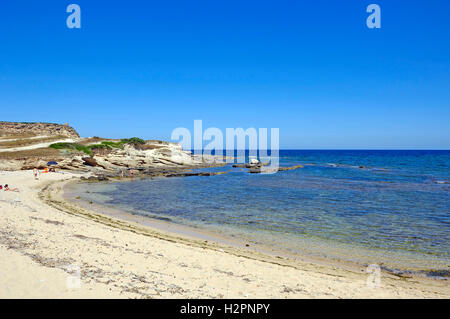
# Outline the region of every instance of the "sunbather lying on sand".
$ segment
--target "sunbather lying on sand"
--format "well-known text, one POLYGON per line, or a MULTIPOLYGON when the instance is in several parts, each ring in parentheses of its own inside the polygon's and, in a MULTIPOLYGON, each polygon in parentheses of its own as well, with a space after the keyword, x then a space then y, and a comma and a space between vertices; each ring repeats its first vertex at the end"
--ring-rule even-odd
POLYGON ((7 183, 4 187, 5 191, 9 191, 20 192, 18 188, 10 188, 7 183))

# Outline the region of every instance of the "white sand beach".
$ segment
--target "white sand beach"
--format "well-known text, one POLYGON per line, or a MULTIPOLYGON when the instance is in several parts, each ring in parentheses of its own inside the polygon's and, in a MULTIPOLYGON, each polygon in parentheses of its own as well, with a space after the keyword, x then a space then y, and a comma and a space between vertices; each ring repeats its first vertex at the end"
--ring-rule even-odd
POLYGON ((349 270, 268 256, 236 248, 228 247, 166 233, 80 208, 62 199, 62 185, 79 176, 72 173, 54 173, 40 174, 40 181, 34 180, 32 171, 20 171, 12 172, 0 171, 0 184, 19 188, 20 193, 0 191, 0 298, 450 298, 450 287, 447 280, 401 277, 382 272, 379 287, 367 285, 368 274, 365 269, 349 270))

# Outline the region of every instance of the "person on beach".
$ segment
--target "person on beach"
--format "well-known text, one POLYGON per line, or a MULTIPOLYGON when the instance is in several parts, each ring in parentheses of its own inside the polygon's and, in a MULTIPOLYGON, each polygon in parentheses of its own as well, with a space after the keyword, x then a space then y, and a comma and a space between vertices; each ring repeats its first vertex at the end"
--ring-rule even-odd
POLYGON ((133 178, 133 170, 131 167, 129 170, 130 177, 133 178))
POLYGON ((5 191, 7 191, 20 192, 18 188, 11 188, 7 185, 9 184, 5 184, 5 191))
POLYGON ((35 168, 33 169, 34 179, 37 180, 39 179, 38 174, 39 174, 39 170, 35 168))

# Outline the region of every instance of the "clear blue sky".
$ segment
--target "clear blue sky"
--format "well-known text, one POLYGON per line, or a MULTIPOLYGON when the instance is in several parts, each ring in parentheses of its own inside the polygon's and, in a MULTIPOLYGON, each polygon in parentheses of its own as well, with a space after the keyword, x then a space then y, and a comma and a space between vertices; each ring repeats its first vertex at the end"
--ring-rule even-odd
POLYGON ((69 122, 82 136, 124 137, 137 136, 145 138, 169 139, 173 129, 177 127, 192 128, 194 119, 202 119, 204 127, 269 127, 279 127, 281 148, 410 148, 450 149, 450 1, 352 0, 281 1, 225 0, 168 1, 101 1, 85 0, 31 1, 1 0, 0 5, 0 120, 21 121, 69 122), (371 3, 380 4, 382 12, 382 29, 372 31, 366 27, 366 6, 371 3), (66 28, 66 6, 71 3, 79 4, 82 11, 82 28, 78 30, 66 28))

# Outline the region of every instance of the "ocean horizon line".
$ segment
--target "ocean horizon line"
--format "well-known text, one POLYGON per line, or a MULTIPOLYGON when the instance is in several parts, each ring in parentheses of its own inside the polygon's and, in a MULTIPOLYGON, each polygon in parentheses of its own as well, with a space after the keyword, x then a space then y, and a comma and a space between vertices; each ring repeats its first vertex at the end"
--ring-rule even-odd
MULTIPOLYGON (((279 151, 450 151, 450 147, 449 149, 432 149, 422 148, 424 149, 418 148, 414 149, 410 148, 405 149, 397 148, 393 149, 375 148, 371 149, 343 148, 316 148, 318 149, 310 148, 281 148, 283 149, 279 149, 279 151)), ((247 151, 245 152, 252 151, 260 151, 257 149, 225 149, 221 151, 247 151)), ((205 149, 201 150, 196 150, 192 149, 188 151, 193 151, 191 152, 199 151, 205 151, 205 149)))

